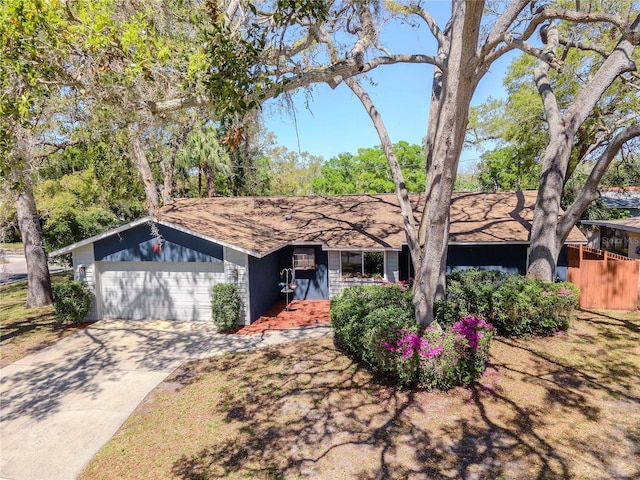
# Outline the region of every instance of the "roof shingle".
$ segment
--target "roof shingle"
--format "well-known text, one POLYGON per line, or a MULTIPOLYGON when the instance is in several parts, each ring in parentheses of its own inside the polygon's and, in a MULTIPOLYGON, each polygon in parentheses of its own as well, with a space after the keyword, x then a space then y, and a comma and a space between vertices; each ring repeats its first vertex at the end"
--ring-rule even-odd
MULTIPOLYGON (((218 241, 239 247, 261 256, 265 255, 287 244, 320 244, 329 249, 400 249, 406 241, 396 194, 371 194, 366 195, 309 196, 299 197, 222 197, 202 199, 177 199, 159 210, 158 219, 193 231, 218 241)), ((450 243, 473 243, 528 242, 537 191, 482 193, 458 193, 453 195, 451 210, 450 243)), ((417 222, 421 214, 425 194, 416 194, 411 197, 417 222)), ((575 227, 567 242, 585 242, 585 238, 575 227)))

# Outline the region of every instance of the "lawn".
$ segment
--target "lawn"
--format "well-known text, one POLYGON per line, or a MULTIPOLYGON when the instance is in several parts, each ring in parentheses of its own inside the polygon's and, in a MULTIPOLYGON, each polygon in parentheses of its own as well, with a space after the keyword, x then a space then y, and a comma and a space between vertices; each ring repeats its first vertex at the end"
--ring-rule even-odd
POLYGON ((473 478, 508 479, 548 478, 577 479, 640 478, 640 312, 581 312, 569 331, 552 337, 516 340, 497 338, 492 347, 490 364, 483 378, 470 389, 459 388, 447 393, 394 391, 336 350, 331 339, 303 341, 247 353, 227 355, 183 366, 152 393, 87 467, 81 479, 157 478, 200 479, 217 478, 296 479, 392 479, 473 478))
MULTIPOLYGON (((60 325, 55 316, 53 306, 31 309, 25 309, 27 280, 15 282, 7 285, 0 286, 0 367, 5 366, 27 355, 52 344, 74 331, 60 325)), ((70 278, 70 274, 66 272, 52 275, 52 282, 70 278)))

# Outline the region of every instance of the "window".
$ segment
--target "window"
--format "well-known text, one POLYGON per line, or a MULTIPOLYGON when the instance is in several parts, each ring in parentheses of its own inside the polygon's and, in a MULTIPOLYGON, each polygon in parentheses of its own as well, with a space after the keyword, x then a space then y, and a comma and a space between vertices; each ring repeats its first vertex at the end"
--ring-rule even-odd
POLYGON ((384 278, 384 252, 341 251, 341 268, 342 276, 348 277, 365 278, 384 278))
POLYGON ((294 270, 315 270, 315 248, 294 248, 293 259, 292 263, 294 270))

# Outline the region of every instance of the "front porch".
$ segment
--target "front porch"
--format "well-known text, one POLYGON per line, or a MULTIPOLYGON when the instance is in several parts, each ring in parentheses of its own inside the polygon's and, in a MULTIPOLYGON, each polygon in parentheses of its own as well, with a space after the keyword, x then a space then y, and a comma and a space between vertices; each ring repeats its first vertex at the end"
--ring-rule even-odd
POLYGON ((263 315, 250 325, 241 327, 236 333, 240 335, 245 335, 258 334, 273 330, 286 330, 286 329, 330 323, 329 313, 330 305, 330 300, 292 300, 287 310, 285 300, 280 300, 263 315))

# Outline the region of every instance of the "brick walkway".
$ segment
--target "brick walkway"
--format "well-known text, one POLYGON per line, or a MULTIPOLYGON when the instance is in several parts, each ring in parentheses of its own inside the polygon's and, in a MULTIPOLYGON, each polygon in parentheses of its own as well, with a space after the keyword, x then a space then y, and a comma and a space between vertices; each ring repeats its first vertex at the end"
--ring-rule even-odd
POLYGON ((330 321, 329 312, 330 300, 295 300, 290 302, 288 309, 285 309, 285 301, 280 301, 252 324, 248 326, 241 327, 236 333, 240 335, 246 335, 257 334, 272 330, 287 330, 285 329, 329 323, 330 321))

